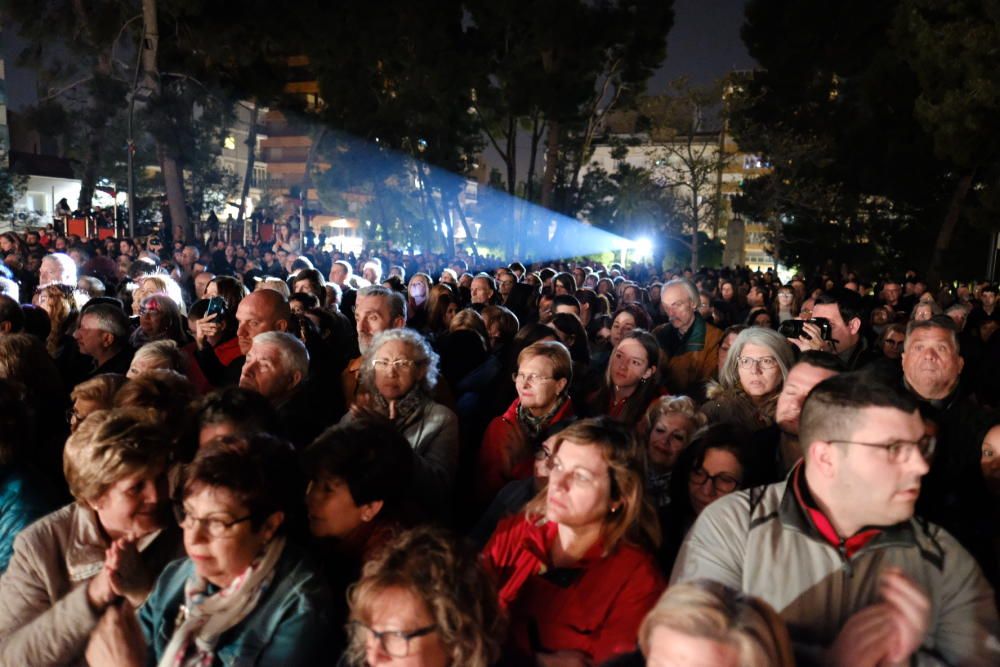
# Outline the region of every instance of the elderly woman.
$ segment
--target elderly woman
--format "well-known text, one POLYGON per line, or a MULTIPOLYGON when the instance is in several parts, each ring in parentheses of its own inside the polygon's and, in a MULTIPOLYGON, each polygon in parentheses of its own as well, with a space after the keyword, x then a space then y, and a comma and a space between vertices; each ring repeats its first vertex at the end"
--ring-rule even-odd
POLYGON ((650 550, 659 543, 659 527, 654 510, 644 496, 645 458, 629 432, 608 418, 582 420, 562 430, 553 440, 547 487, 528 505, 524 513, 501 521, 483 552, 483 562, 498 582, 501 605, 512 619, 507 645, 511 655, 531 664, 598 664, 616 655, 632 650, 640 622, 665 587, 650 550), (565 662, 570 656, 577 656, 577 663, 565 662))
POLYGON ((786 339, 775 331, 761 327, 750 327, 739 334, 729 350, 726 363, 720 374, 719 382, 710 385, 707 393, 708 399, 701 409, 711 423, 723 422, 731 423, 751 432, 764 428, 773 423, 777 399, 789 370, 794 363, 794 353, 786 339))
POLYGON ((664 507, 670 503, 669 486, 672 472, 682 451, 686 448, 696 430, 706 424, 706 417, 699 412, 693 400, 685 396, 663 396, 652 403, 640 424, 639 432, 644 435, 648 463, 647 494, 657 507, 664 507))
POLYGON ((659 377, 658 368, 660 348, 654 335, 642 330, 629 331, 613 349, 602 385, 588 400, 591 413, 595 415, 606 414, 629 426, 635 426, 651 403, 659 394, 658 381, 659 377))
POLYGON ((185 374, 187 363, 184 355, 174 340, 160 340, 145 344, 136 351, 126 375, 130 379, 152 370, 170 370, 185 374))
POLYGON ((162 568, 178 554, 177 530, 165 530, 169 513, 165 474, 168 451, 156 425, 139 411, 116 410, 93 413, 66 442, 64 457, 66 478, 76 502, 46 516, 22 532, 16 539, 9 567, 0 582, 0 665, 57 665, 80 664, 87 641, 102 612, 124 597, 140 605, 162 568))
POLYGON ((167 339, 172 340, 180 346, 187 345, 188 339, 184 330, 185 324, 181 312, 171 298, 164 294, 153 294, 143 298, 138 312, 139 318, 139 326, 130 336, 129 341, 133 348, 137 349, 149 342, 167 339))
POLYGON ((479 469, 476 486, 480 500, 485 503, 490 501, 504 485, 511 481, 528 478, 532 475, 535 456, 548 429, 558 422, 573 418, 573 405, 569 395, 569 388, 572 381, 572 363, 568 350, 561 342, 539 342, 524 348, 518 356, 518 364, 514 379, 518 396, 505 412, 491 421, 485 433, 479 455, 479 469))
POLYGON ((294 667, 321 664, 329 626, 327 612, 330 600, 326 585, 297 548, 285 540, 284 529, 300 498, 294 454, 288 445, 262 435, 245 442, 216 444, 202 451, 180 476, 180 502, 175 506, 176 518, 183 530, 186 557, 168 565, 138 616, 138 628, 132 610, 116 608, 107 613, 86 652, 90 665, 138 666, 143 665, 199 665, 228 664, 294 667))
POLYGON ((349 626, 350 646, 342 665, 359 667, 388 664, 410 665, 424 667, 489 667, 499 659, 503 625, 495 589, 473 553, 459 541, 437 529, 419 528, 403 534, 389 545, 379 558, 367 564, 362 578, 350 593, 351 622, 349 626))
MULTIPOLYGON (((416 455, 414 463, 414 495, 425 502, 431 514, 442 515, 449 506, 457 469, 459 450, 458 420, 454 412, 433 400, 431 393, 437 383, 439 357, 416 331, 405 329, 390 329, 377 335, 363 356, 360 379, 370 397, 369 409, 389 419, 395 428, 407 439, 416 455)), ((349 421, 355 418, 352 411, 344 418, 349 421)))
POLYGON ((140 276, 136 281, 137 286, 132 295, 132 316, 139 316, 142 303, 146 297, 155 294, 164 294, 171 300, 180 312, 184 313, 184 303, 181 289, 178 283, 166 274, 158 273, 140 276))
POLYGON ((70 396, 73 405, 68 411, 68 418, 71 432, 75 432, 79 426, 90 414, 99 410, 106 410, 112 408, 114 396, 126 380, 124 375, 107 373, 98 375, 75 386, 70 396))
POLYGON ((623 665, 712 665, 716 667, 793 667, 795 663, 790 637, 782 619, 772 607, 759 598, 744 595, 717 582, 701 580, 673 586, 668 589, 643 621, 639 634, 641 653, 634 662, 619 663, 623 665))

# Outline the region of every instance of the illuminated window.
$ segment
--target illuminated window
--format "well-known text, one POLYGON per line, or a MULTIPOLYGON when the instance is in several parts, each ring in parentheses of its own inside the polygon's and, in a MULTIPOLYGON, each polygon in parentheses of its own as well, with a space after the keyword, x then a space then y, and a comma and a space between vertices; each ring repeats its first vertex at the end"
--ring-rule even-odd
POLYGON ((225 137, 224 142, 224 148, 230 150, 236 150, 236 140, 234 136, 230 135, 225 137))

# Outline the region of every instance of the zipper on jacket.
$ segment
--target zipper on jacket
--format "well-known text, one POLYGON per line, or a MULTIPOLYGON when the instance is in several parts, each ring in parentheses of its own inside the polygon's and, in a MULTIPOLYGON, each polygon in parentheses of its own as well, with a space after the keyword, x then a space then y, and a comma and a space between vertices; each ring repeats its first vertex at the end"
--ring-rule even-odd
POLYGON ((846 541, 844 538, 840 538, 837 550, 842 560, 842 569, 849 578, 853 575, 853 569, 846 551, 846 541))

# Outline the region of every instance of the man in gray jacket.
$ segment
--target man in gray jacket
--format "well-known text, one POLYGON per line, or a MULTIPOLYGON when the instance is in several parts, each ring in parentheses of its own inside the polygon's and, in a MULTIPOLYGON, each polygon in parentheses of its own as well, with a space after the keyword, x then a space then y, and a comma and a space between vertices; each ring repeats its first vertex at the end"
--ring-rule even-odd
POLYGON ((715 580, 767 600, 787 622, 800 664, 841 665, 1000 665, 997 612, 992 591, 972 557, 945 530, 912 515, 933 447, 913 398, 893 388, 845 373, 818 384, 805 403, 799 422, 803 459, 783 482, 735 493, 718 500, 702 512, 689 534, 676 562, 671 583, 703 578, 715 580))

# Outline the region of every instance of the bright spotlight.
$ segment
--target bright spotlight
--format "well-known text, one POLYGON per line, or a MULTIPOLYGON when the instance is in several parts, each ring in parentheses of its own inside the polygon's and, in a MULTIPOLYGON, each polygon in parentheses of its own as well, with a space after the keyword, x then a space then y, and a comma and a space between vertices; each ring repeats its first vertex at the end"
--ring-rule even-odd
POLYGON ((653 241, 647 237, 643 237, 634 242, 634 249, 637 258, 647 258, 652 257, 653 251, 653 241))

